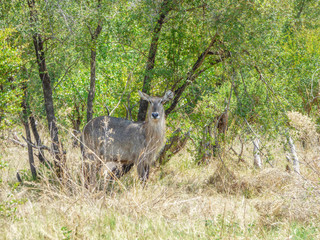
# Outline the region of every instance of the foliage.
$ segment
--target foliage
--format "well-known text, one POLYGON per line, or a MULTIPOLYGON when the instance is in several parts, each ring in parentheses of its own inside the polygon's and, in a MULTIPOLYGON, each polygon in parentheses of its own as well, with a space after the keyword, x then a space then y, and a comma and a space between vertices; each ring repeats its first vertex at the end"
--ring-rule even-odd
POLYGON ((7 50, 2 52, 1 72, 6 73, 2 75, 1 82, 5 90, 1 92, 1 116, 17 115, 22 94, 19 86, 28 76, 27 87, 30 110, 40 121, 45 119, 44 105, 39 76, 32 43, 32 34, 36 31, 43 37, 45 45, 44 52, 51 81, 57 122, 66 128, 75 128, 80 131, 85 123, 86 107, 90 78, 90 50, 95 47, 97 51, 96 72, 96 90, 94 106, 94 116, 106 115, 109 110, 116 117, 128 117, 129 104, 133 120, 137 117, 139 99, 137 91, 142 89, 143 81, 147 74, 152 75, 151 94, 160 95, 168 89, 178 91, 181 87, 186 86, 174 110, 168 117, 169 132, 174 132, 178 126, 187 131, 192 127, 192 139, 199 145, 204 127, 211 123, 216 124, 218 117, 227 108, 229 113, 228 124, 229 130, 227 135, 231 140, 240 132, 245 132, 248 138, 253 138, 255 134, 276 138, 283 134, 289 122, 287 116, 287 111, 297 111, 314 117, 320 122, 319 107, 319 56, 320 33, 318 1, 300 1, 287 0, 281 3, 273 0, 256 1, 229 0, 224 2, 213 0, 204 2, 199 0, 188 1, 176 0, 169 0, 170 10, 162 26, 158 43, 154 69, 150 72, 145 72, 146 64, 154 29, 158 21, 162 1, 90 1, 36 2, 37 25, 30 23, 30 11, 26 3, 16 0, 0 4, 2 12, 8 12, 7 16, 1 15, 0 20, 6 28, 1 31, 1 37, 7 50), (191 81, 188 76, 196 66, 197 61, 212 39, 216 39, 209 53, 194 73, 198 77, 191 81), (97 40, 93 40, 92 35, 99 23, 102 27, 102 31, 97 40), (10 76, 14 76, 14 82, 8 83, 10 76))
POLYGON ((0 29, 0 42, 2 43, 0 51, 0 100, 0 128, 8 127, 13 119, 18 115, 21 110, 21 104, 23 93, 21 88, 21 84, 24 79, 23 75, 21 72, 23 63, 22 54, 24 47, 23 45, 19 44, 19 39, 14 38, 18 36, 15 30, 11 28, 6 28, 4 29, 0 29))

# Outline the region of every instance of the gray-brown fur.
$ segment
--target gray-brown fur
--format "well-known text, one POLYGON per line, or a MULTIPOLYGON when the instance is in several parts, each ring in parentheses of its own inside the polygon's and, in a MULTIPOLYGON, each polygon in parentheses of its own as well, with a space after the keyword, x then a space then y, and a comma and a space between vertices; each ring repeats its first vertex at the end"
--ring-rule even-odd
MULTIPOLYGON (((133 162, 137 167, 139 176, 144 182, 148 177, 149 169, 150 165, 154 162, 161 147, 163 146, 165 138, 165 114, 163 104, 173 98, 173 94, 171 91, 167 91, 163 97, 151 97, 144 93, 139 92, 140 97, 149 102, 149 107, 146 120, 145 122, 133 122, 128 120, 106 116, 97 117, 88 122, 83 131, 82 136, 84 146, 83 149, 84 158, 91 160, 91 163, 99 164, 107 162, 118 162, 123 165, 132 165, 133 162)), ((89 171, 96 171, 100 167, 95 167, 89 171)))

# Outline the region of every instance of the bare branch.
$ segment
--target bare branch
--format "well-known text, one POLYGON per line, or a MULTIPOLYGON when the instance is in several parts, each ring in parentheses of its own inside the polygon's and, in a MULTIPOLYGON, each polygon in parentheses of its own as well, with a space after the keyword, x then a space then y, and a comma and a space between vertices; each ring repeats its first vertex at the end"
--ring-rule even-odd
POLYGON ((129 74, 127 79, 125 87, 117 104, 114 109, 110 112, 110 116, 112 115, 114 111, 119 105, 122 99, 127 87, 129 82, 130 82, 133 72, 133 69, 129 74))
MULTIPOLYGON (((206 49, 201 54, 198 58, 194 65, 192 67, 190 71, 188 72, 187 77, 185 82, 182 86, 175 90, 175 96, 170 107, 166 110, 166 115, 170 114, 174 109, 178 103, 182 94, 185 90, 198 76, 209 68, 210 67, 207 67, 197 72, 196 71, 200 68, 204 61, 210 51, 211 48, 217 41, 218 34, 216 34, 212 37, 211 41, 206 49)), ((211 63, 213 64, 210 65, 215 65, 212 63, 217 63, 221 61, 221 59, 218 60, 211 63)))
POLYGON ((28 144, 34 148, 39 149, 44 149, 49 151, 52 150, 48 147, 44 145, 38 146, 37 146, 31 142, 27 140, 24 136, 22 136, 23 140, 28 144))
POLYGON ((20 141, 10 138, 9 139, 9 140, 18 145, 22 147, 27 147, 27 145, 20 142, 20 141))
POLYGON ((70 65, 67 69, 66 69, 64 74, 63 75, 57 83, 53 88, 54 91, 60 84, 63 80, 64 78, 68 73, 71 68, 78 63, 80 58, 78 58, 71 64, 70 65))

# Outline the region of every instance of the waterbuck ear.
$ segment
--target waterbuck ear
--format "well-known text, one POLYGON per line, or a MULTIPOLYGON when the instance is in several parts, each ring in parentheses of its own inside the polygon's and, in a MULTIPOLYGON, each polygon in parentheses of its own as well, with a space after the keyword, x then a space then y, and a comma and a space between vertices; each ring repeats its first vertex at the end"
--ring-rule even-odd
POLYGON ((163 103, 163 104, 172 99, 173 99, 174 95, 174 93, 170 90, 168 90, 162 98, 161 102, 163 103))
POLYGON ((150 96, 145 93, 144 93, 140 91, 138 91, 139 95, 142 99, 146 101, 150 101, 150 96))

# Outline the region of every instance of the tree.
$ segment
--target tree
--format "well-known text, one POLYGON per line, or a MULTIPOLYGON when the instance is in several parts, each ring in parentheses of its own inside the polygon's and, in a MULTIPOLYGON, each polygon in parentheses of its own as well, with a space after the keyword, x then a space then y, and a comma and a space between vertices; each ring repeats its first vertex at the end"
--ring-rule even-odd
MULTIPOLYGON (((155 25, 154 29, 152 33, 152 37, 145 69, 145 74, 143 82, 142 92, 149 94, 150 94, 150 90, 152 75, 152 70, 154 69, 155 65, 155 60, 157 52, 159 39, 161 30, 164 23, 164 21, 169 12, 171 11, 173 2, 170 0, 164 0, 161 5, 159 12, 159 17, 155 25)), ((141 98, 140 103, 138 115, 138 121, 144 121, 146 116, 147 110, 148 102, 142 99, 141 98)))
MULTIPOLYGON (((99 35, 102 30, 102 19, 99 13, 98 19, 99 18, 96 29, 93 32, 89 24, 88 26, 91 38, 91 48, 90 69, 90 88, 88 96, 87 105, 87 122, 88 122, 92 119, 93 115, 93 103, 95 95, 96 74, 96 63, 97 39, 99 35)), ((101 0, 98 0, 98 7, 97 5, 98 13, 101 6, 101 0)))
POLYGON ((32 175, 33 179, 36 180, 37 178, 37 173, 34 161, 33 152, 33 151, 30 129, 28 118, 29 113, 28 115, 29 108, 28 110, 27 95, 26 88, 24 85, 24 97, 22 105, 23 109, 22 114, 22 120, 25 130, 26 134, 26 138, 28 149, 28 155, 30 168, 32 175))
MULTIPOLYGON (((109 2, 101 1, 50 1, 43 2, 14 0, 2 2, 0 20, 7 29, 15 27, 14 34, 16 41, 11 38, 7 42, 11 49, 7 59, 14 60, 14 52, 18 52, 14 46, 22 46, 26 49, 20 57, 27 67, 30 81, 27 82, 28 100, 33 115, 42 122, 46 116, 55 149, 59 145, 57 123, 80 131, 87 114, 87 121, 96 116, 106 114, 109 108, 116 118, 132 115, 133 119, 144 120, 147 103, 138 98, 138 90, 154 95, 160 95, 168 88, 175 92, 175 98, 166 107, 170 135, 179 127, 185 132, 192 128, 190 135, 197 147, 209 141, 208 147, 214 148, 217 138, 223 149, 224 140, 249 131, 247 124, 230 127, 231 122, 247 122, 259 136, 278 136, 287 121, 284 113, 293 108, 318 118, 319 100, 319 50, 318 1, 286 1, 282 3, 271 0, 260 2, 234 0, 222 1, 211 0, 203 2, 198 0, 126 1, 109 2), (33 50, 27 35, 31 28, 33 40, 33 50), (25 12, 25 6, 28 2, 29 12, 25 12), (43 93, 37 91, 42 85, 43 93), (28 22, 25 17, 31 14, 28 22), (137 102, 140 108, 134 108, 137 102), (34 81, 40 77, 42 81, 34 81)), ((5 60, 1 66, 1 73, 11 72, 1 79, 1 97, 6 100, 0 102, 1 124, 9 121, 8 103, 15 98, 17 108, 21 109, 21 99, 17 97, 19 93, 11 90, 11 86, 23 81, 23 77, 17 74, 21 70, 12 68, 10 61, 5 60)), ((260 150, 265 151, 262 139, 260 150)), ((250 142, 256 137, 251 132, 250 142)))
POLYGON ((59 142, 58 129, 56 123, 52 93, 51 80, 47 69, 46 60, 44 49, 44 42, 41 36, 37 31, 37 29, 35 26, 37 23, 37 12, 35 6, 35 0, 27 0, 30 12, 30 25, 34 28, 34 32, 32 36, 38 68, 39 70, 39 76, 42 83, 43 93, 45 103, 45 107, 47 118, 48 125, 52 142, 52 150, 56 160, 55 165, 58 176, 61 176, 61 170, 62 150, 60 149, 61 145, 59 142))

